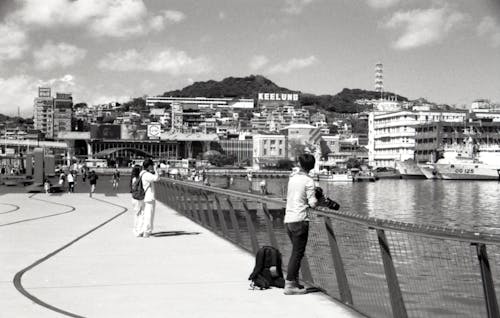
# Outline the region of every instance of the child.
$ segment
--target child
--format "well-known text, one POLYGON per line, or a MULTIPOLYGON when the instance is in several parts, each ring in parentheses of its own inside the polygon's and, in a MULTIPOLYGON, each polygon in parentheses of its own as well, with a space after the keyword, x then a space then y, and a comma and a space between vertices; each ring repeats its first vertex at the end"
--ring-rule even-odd
POLYGON ((47 177, 44 181, 44 189, 46 194, 49 194, 51 186, 50 182, 48 178, 47 177))
POLYGON ((301 261, 304 255, 308 239, 309 221, 308 209, 316 207, 318 202, 315 196, 315 186, 314 181, 309 175, 309 171, 314 168, 315 162, 314 156, 310 154, 304 154, 299 157, 299 170, 291 174, 288 185, 287 201, 284 221, 287 233, 292 243, 292 252, 289 260, 284 292, 285 295, 290 295, 305 294, 306 290, 298 284, 298 278, 301 261))

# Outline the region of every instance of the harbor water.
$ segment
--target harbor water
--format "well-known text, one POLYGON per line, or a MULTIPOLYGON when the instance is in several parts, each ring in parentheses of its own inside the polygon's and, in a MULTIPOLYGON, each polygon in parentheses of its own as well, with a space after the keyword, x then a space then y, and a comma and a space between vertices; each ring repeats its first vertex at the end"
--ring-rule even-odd
MULTIPOLYGON (((339 203, 343 211, 354 212, 361 215, 411 223, 436 225, 490 233, 500 234, 500 182, 494 181, 430 180, 426 179, 382 179, 375 182, 319 182, 326 195, 339 203)), ((266 178, 268 192, 274 196, 285 198, 288 178, 274 178, 266 178)), ((249 188, 249 181, 243 177, 235 177, 230 189, 246 192, 249 188)), ((211 176, 210 180, 211 184, 217 186, 226 185, 226 178, 211 176)), ((253 177, 253 183, 260 180, 253 177)))

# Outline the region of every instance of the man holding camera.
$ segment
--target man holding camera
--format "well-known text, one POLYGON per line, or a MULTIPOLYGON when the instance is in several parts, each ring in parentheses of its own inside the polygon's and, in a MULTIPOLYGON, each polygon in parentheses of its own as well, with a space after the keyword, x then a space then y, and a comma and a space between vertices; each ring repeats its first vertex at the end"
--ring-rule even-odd
POLYGON ((287 233, 292 243, 292 251, 288 265, 284 293, 286 295, 294 295, 305 294, 306 290, 298 282, 299 272, 302 258, 304 257, 308 239, 309 227, 309 216, 308 209, 321 205, 336 210, 340 207, 336 202, 325 197, 321 188, 316 188, 314 181, 309 175, 309 171, 313 169, 315 165, 315 159, 313 155, 309 154, 303 154, 298 158, 299 164, 299 170, 292 172, 288 184, 287 201, 284 221, 287 233))

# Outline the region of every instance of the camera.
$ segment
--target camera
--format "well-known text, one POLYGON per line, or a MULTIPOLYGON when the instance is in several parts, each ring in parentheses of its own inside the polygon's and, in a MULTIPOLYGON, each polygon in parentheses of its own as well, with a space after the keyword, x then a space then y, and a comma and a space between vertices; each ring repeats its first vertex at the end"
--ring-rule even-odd
POLYGON ((318 206, 321 206, 326 207, 333 210, 339 210, 340 206, 338 203, 331 199, 325 196, 321 187, 316 187, 315 190, 315 196, 318 201, 318 206))

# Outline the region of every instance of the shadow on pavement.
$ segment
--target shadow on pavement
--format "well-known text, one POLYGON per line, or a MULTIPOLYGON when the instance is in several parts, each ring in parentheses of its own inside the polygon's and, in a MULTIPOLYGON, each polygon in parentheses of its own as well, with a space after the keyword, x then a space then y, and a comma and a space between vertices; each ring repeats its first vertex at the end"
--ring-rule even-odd
POLYGON ((181 235, 198 235, 202 233, 198 232, 194 232, 178 231, 161 231, 163 232, 158 232, 152 233, 152 236, 157 237, 178 236, 181 235))

